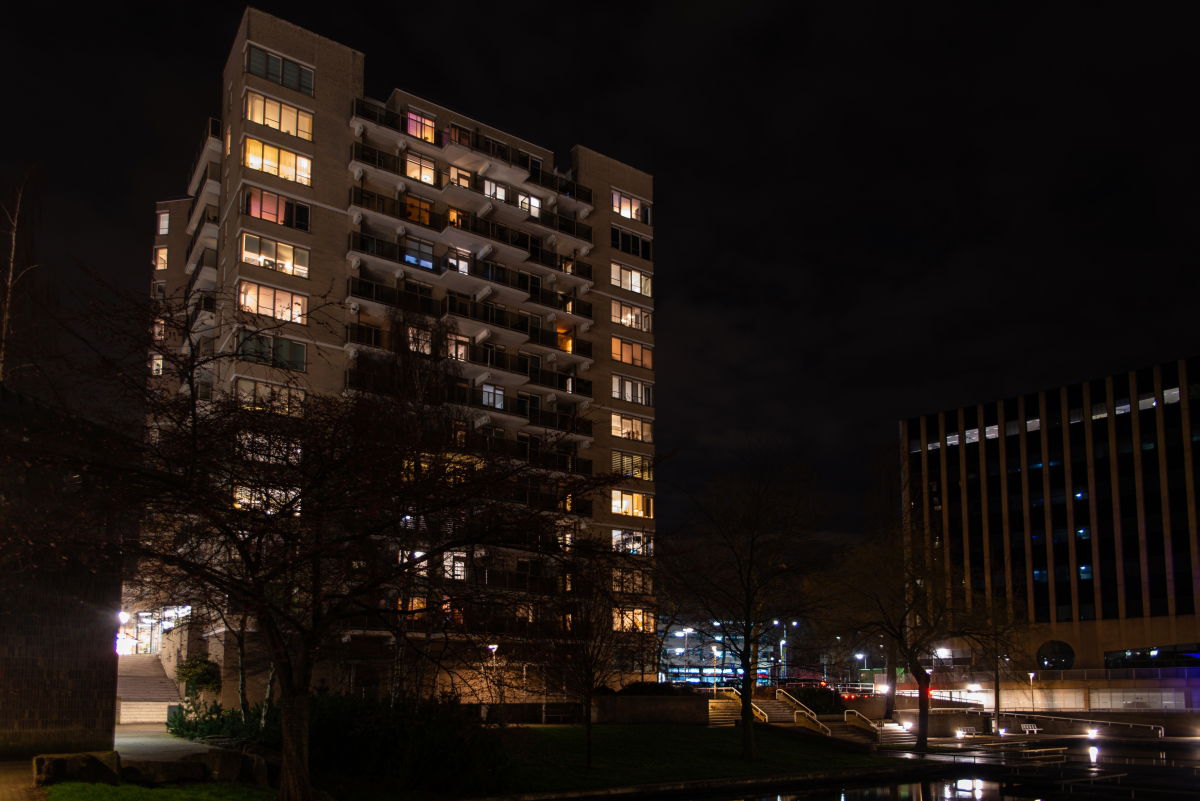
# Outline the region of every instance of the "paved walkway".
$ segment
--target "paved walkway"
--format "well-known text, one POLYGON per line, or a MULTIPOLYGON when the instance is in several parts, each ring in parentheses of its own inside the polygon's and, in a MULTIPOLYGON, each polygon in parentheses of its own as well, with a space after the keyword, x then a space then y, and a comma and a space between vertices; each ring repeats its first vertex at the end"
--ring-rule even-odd
POLYGON ((173 761, 190 754, 203 753, 211 749, 207 746, 178 738, 168 734, 163 723, 157 724, 120 724, 115 727, 115 748, 124 760, 173 761))
POLYGON ((0 801, 43 801, 45 794, 43 790, 34 788, 32 781, 32 767, 31 760, 0 762, 0 801))
MULTIPOLYGON (((167 733, 163 724, 124 724, 115 726, 115 748, 123 760, 174 761, 189 754, 206 752, 210 747, 177 738, 167 733)), ((30 759, 15 761, 0 761, 0 801, 44 801, 46 792, 33 786, 32 767, 30 759)))

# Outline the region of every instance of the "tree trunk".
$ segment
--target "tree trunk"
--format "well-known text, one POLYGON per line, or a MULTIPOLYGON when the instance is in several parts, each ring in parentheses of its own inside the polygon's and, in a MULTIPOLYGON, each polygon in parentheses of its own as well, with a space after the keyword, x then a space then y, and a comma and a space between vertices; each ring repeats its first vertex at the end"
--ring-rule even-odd
POLYGON ((741 717, 742 739, 742 755, 745 760, 752 761, 755 757, 755 751, 753 699, 753 693, 756 682, 756 664, 753 660, 742 658, 741 665, 743 672, 741 679, 741 717))
POLYGON ((585 732, 585 748, 586 752, 585 761, 586 769, 591 770, 593 762, 593 737, 591 707, 591 695, 585 695, 582 703, 583 707, 583 720, 585 732))
POLYGON ((237 688, 239 709, 244 723, 248 723, 250 719, 250 708, 246 692, 246 645, 245 640, 247 619, 244 614, 239 621, 239 629, 235 637, 237 649, 238 671, 238 684, 237 688))
POLYGON ((309 695, 305 693, 285 693, 281 697, 280 705, 282 716, 282 759, 278 801, 312 801, 312 792, 309 773, 309 695))
POLYGON ((267 725, 268 716, 272 701, 273 689, 275 681, 276 666, 273 660, 269 666, 264 697, 262 705, 260 721, 260 730, 265 730, 267 725))
POLYGON ((930 712, 930 689, 931 678, 928 672, 920 665, 914 662, 909 667, 917 681, 919 710, 916 749, 923 751, 927 749, 928 743, 929 720, 930 712))

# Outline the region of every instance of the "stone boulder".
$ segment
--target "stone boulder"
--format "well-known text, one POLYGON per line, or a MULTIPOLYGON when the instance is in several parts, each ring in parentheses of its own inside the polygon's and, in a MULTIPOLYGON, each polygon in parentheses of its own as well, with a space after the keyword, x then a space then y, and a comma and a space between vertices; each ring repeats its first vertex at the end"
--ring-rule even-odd
POLYGON ((35 756, 32 763, 35 785, 40 786, 67 781, 76 781, 90 783, 118 784, 121 776, 121 759, 116 751, 89 752, 58 754, 44 754, 35 756))

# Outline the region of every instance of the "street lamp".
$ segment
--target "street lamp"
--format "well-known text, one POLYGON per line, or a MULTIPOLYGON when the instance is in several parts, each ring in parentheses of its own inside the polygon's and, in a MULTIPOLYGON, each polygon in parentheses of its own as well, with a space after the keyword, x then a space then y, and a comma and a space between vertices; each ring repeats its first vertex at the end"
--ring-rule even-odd
POLYGON ((787 643, 787 639, 781 639, 779 642, 780 666, 780 674, 779 679, 781 684, 786 678, 786 668, 785 647, 787 643))
POLYGON ((718 669, 717 660, 720 652, 717 646, 713 645, 711 649, 713 656, 713 684, 714 700, 716 697, 718 686, 718 669))
POLYGON ((1036 697, 1034 693, 1034 682, 1035 672, 1029 672, 1028 675, 1030 681, 1031 695, 1031 703, 1032 711, 1036 712, 1036 697))

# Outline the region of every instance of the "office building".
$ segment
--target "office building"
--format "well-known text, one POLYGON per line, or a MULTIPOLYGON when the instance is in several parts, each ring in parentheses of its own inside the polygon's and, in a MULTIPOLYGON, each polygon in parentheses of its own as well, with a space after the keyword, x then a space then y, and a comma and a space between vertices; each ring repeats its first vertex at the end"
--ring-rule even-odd
POLYGON ((912 549, 948 567, 948 592, 958 606, 988 604, 1029 621, 1030 670, 1082 668, 1200 667, 1200 628, 1195 608, 1200 589, 1195 451, 1200 429, 1192 404, 1200 402, 1200 360, 1192 358, 1010 398, 912 418, 901 422, 903 509, 908 518, 912 549))
MULTIPOLYGON (((158 298, 187 298, 193 327, 182 346, 238 356, 217 361, 199 393, 328 393, 388 391, 389 377, 377 357, 391 349, 428 354, 436 346, 430 330, 441 329, 461 382, 452 400, 469 410, 473 437, 485 438, 496 452, 536 459, 542 466, 577 474, 620 473, 625 479, 593 501, 581 535, 602 539, 617 551, 649 559, 653 548, 654 367, 652 177, 580 145, 571 150, 569 165, 556 166, 554 152, 398 89, 382 100, 364 97, 364 54, 265 13, 246 10, 221 79, 220 117, 206 124, 184 198, 157 204, 151 292, 158 298), (270 333, 247 334, 251 321, 270 322, 270 333)), ((621 602, 614 611, 614 626, 634 631, 654 631, 650 588, 641 575, 613 577, 621 602)), ((162 361, 151 357, 150 373, 162 373, 162 361)), ((522 563, 515 559, 501 569, 516 572, 522 563)))

